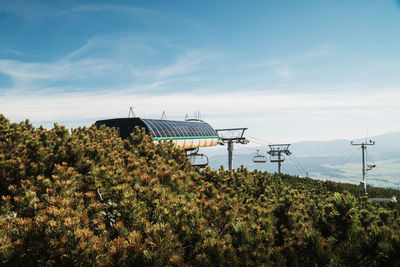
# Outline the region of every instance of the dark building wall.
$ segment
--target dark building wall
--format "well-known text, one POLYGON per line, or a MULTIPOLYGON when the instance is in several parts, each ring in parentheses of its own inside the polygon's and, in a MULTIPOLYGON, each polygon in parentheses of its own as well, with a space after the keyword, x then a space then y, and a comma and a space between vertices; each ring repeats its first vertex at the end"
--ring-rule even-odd
POLYGON ((119 132, 119 136, 124 139, 130 136, 130 134, 134 131, 136 126, 140 128, 144 128, 146 131, 146 133, 150 134, 149 130, 140 118, 118 118, 116 119, 100 120, 95 123, 96 127, 98 128, 102 125, 106 125, 107 127, 114 128, 119 132))

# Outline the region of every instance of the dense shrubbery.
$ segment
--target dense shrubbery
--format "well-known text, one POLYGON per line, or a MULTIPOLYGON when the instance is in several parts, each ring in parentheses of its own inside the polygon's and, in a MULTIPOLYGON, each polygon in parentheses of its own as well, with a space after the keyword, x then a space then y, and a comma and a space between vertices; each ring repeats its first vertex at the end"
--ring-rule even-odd
MULTIPOLYGON (((231 172, 221 169, 217 171, 208 168, 200 172, 193 170, 183 151, 174 149, 170 143, 154 144, 152 138, 140 132, 123 141, 111 129, 79 128, 70 132, 62 126, 55 125, 53 129, 34 128, 28 122, 11 123, 0 114, 0 261, 5 265, 197 265, 338 266, 394 266, 400 264, 400 222, 398 206, 394 204, 378 205, 370 203, 357 186, 248 171, 244 167, 231 172)), ((399 191, 369 188, 373 196, 399 196, 399 191)))

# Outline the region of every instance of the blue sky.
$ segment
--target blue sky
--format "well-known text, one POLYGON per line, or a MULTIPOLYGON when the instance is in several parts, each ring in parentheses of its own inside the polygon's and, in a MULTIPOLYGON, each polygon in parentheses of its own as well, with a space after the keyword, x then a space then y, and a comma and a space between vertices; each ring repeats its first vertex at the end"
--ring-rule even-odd
POLYGON ((168 119, 183 119, 186 113, 201 112, 202 118, 216 128, 235 127, 248 127, 249 135, 274 142, 291 142, 303 140, 326 140, 359 137, 400 130, 400 4, 391 0, 348 1, 105 1, 14 1, 2 0, 0 4, 0 112, 13 121, 28 119, 35 124, 49 126, 55 121, 71 127, 89 125, 98 119, 127 116, 130 105, 135 107, 136 116, 158 119, 165 109, 168 119))

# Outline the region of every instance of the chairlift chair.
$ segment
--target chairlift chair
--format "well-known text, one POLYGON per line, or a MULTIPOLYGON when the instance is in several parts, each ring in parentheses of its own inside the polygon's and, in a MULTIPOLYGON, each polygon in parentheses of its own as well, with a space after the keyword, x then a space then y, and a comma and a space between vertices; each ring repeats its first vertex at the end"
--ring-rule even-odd
POLYGON ((198 153, 199 149, 200 148, 194 148, 196 149, 188 150, 187 151, 187 156, 192 165, 193 166, 199 168, 205 168, 209 163, 208 157, 206 155, 198 153))
POLYGON ((262 155, 259 154, 259 150, 257 150, 257 155, 253 157, 253 162, 256 163, 266 163, 266 157, 262 155))
POLYGON ((195 153, 193 154, 189 154, 188 157, 192 165, 192 166, 200 168, 204 168, 208 166, 209 162, 208 158, 206 155, 202 154, 195 153))

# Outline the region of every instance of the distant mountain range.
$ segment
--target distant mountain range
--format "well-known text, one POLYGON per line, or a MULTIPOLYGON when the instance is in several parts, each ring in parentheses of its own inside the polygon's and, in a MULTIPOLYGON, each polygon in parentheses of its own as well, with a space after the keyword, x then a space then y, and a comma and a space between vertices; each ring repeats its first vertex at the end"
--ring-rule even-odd
MULTIPOLYGON (((284 173, 302 176, 307 176, 317 179, 356 183, 358 184, 362 179, 361 147, 357 146, 352 146, 349 140, 334 140, 332 141, 307 141, 295 143, 290 146, 291 156, 286 156, 286 161, 282 164, 284 173)), ((400 131, 371 137, 366 140, 374 140, 376 145, 367 147, 367 160, 368 164, 376 164, 377 167, 368 172, 367 179, 367 184, 384 187, 390 187, 400 189, 400 131)), ((234 149, 233 167, 236 168, 243 165, 250 169, 266 170, 270 172, 277 172, 277 164, 269 162, 268 147, 250 147, 243 145, 236 145, 234 149), (267 159, 267 163, 254 163, 252 159, 256 154, 257 148, 267 159)), ((221 147, 215 150, 207 149, 206 153, 209 157, 210 167, 217 169, 222 165, 227 169, 227 151, 221 147)), ((365 139, 352 140, 357 143, 365 142, 365 139)))

